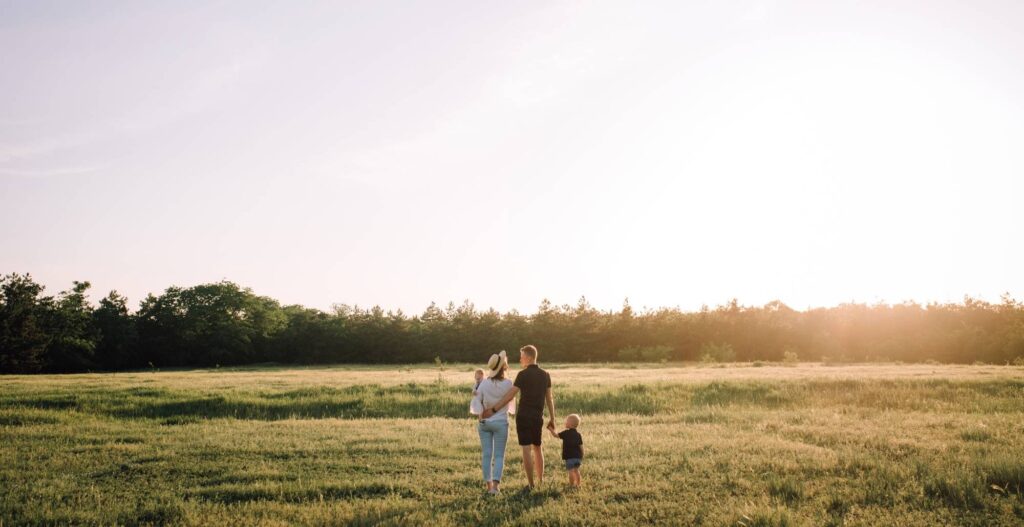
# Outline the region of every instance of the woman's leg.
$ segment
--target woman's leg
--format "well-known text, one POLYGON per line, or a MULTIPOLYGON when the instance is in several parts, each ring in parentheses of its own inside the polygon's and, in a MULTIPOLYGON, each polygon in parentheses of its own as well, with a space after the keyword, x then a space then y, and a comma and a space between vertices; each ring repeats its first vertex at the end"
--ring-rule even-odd
POLYGON ((478 428, 481 444, 481 464, 483 479, 490 489, 491 473, 491 461, 493 448, 493 432, 491 432, 486 422, 478 423, 478 428))
POLYGON ((497 427, 494 433, 494 468, 492 474, 493 481, 497 484, 502 478, 505 453, 509 427, 507 422, 502 421, 497 423, 497 427))

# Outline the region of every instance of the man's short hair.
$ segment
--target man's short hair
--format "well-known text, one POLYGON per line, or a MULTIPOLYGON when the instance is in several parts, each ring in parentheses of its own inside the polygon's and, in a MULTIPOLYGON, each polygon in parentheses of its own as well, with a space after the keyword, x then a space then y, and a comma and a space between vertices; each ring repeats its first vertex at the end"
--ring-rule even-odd
POLYGON ((526 345, 521 348, 520 352, 535 360, 538 358, 539 353, 537 349, 534 345, 526 345))

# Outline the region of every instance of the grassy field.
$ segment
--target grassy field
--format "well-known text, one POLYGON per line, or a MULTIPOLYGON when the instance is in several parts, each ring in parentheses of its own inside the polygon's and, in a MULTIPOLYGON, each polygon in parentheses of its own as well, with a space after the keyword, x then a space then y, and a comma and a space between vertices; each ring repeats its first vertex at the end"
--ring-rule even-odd
POLYGON ((541 490, 525 494, 518 446, 509 443, 504 495, 489 498, 482 493, 475 422, 466 413, 472 366, 257 368, 53 376, 1 376, 0 388, 0 524, 371 525, 376 524, 511 525, 1021 525, 1024 518, 1024 368, 1007 366, 869 365, 676 365, 550 365, 559 415, 580 412, 587 451, 581 490, 567 490, 556 441, 545 442, 549 477, 541 490))

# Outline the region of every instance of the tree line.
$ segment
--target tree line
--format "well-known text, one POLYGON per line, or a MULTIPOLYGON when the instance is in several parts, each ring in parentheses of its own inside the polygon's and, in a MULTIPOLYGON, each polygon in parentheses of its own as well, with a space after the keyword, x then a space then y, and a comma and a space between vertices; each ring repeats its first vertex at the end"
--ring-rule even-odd
POLYGON ((73 282, 71 288, 49 297, 30 275, 14 273, 0 278, 0 373, 108 371, 148 368, 207 367, 273 362, 287 364, 458 362, 478 362, 497 349, 515 350, 525 343, 537 343, 546 361, 587 362, 632 361, 779 361, 783 360, 945 362, 1024 363, 1024 304, 1005 294, 998 305, 967 297, 960 303, 851 304, 797 311, 776 300, 762 306, 742 306, 736 301, 690 313, 673 307, 635 311, 626 301, 618 311, 595 310, 583 297, 576 305, 554 305, 545 299, 532 315, 478 309, 471 303, 428 306, 420 315, 407 315, 400 310, 340 305, 328 312, 280 302, 228 281, 187 287, 170 287, 159 295, 149 294, 133 312, 126 298, 113 290, 95 306, 88 301, 89 282, 73 282))

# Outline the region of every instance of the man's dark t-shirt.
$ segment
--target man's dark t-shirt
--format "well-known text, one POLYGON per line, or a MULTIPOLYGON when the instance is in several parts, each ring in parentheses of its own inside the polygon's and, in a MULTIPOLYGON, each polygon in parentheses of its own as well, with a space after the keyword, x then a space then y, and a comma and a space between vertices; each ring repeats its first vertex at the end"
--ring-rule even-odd
POLYGON ((535 364, 531 364, 517 374, 514 384, 520 391, 520 399, 517 417, 526 417, 542 419, 546 392, 551 386, 550 375, 535 364))
POLYGON ((562 460, 573 459, 583 459, 582 447, 583 441, 581 436, 577 430, 569 428, 557 434, 562 441, 562 460))

